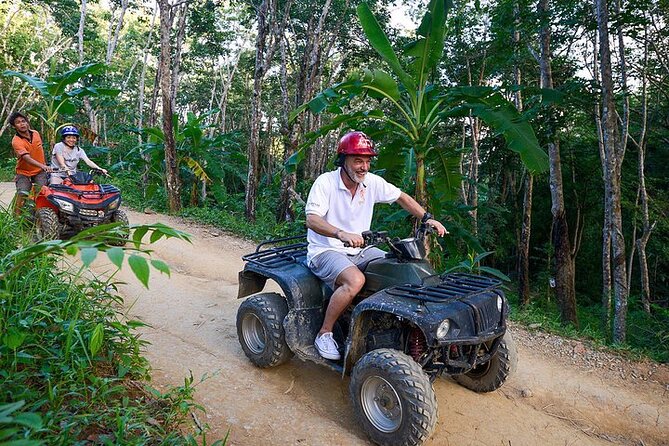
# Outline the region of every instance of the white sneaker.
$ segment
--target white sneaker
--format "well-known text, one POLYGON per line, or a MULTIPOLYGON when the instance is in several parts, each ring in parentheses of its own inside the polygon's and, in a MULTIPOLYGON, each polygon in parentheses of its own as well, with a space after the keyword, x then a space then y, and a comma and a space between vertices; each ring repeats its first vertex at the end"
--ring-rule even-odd
POLYGON ((316 337, 314 344, 317 350, 322 357, 326 359, 335 360, 339 360, 341 356, 338 350, 338 346, 336 342, 333 338, 332 332, 327 332, 316 337))

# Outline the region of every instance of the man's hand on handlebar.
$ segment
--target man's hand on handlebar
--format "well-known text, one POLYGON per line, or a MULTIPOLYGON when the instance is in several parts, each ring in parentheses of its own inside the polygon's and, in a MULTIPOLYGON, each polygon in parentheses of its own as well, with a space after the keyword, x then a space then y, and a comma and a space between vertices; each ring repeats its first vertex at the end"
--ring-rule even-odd
POLYGON ((349 247, 359 248, 360 247, 364 247, 365 243, 364 239, 360 234, 350 233, 343 231, 339 231, 337 235, 339 240, 343 242, 344 246, 349 247))
POLYGON ((426 226, 433 228, 438 234, 439 236, 443 236, 449 233, 443 225, 438 221, 434 219, 430 219, 425 222, 426 226))

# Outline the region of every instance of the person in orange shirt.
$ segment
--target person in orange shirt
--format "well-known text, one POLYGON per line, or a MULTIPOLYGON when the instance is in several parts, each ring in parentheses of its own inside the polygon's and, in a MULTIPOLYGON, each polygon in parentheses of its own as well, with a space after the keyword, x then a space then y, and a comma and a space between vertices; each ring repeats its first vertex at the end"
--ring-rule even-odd
POLYGON ((48 179, 47 172, 51 172, 51 168, 46 165, 44 152, 41 137, 37 131, 31 129, 28 118, 20 112, 15 112, 9 118, 9 124, 15 129, 16 133, 12 140, 12 147, 17 158, 15 182, 17 190, 14 209, 15 215, 19 215, 26 198, 29 195, 34 183, 40 187, 47 184, 48 179))

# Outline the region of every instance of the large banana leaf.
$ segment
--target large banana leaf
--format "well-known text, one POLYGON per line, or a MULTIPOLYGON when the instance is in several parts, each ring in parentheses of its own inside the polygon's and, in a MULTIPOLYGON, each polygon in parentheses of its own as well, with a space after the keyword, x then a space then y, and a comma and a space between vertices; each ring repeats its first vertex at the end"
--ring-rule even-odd
POLYGON ((449 201, 453 201, 457 200, 462 180, 462 175, 460 172, 460 158, 457 154, 451 153, 443 149, 429 151, 428 158, 430 174, 426 176, 429 189, 433 191, 441 198, 449 201))
POLYGON ((514 106, 508 101, 495 88, 478 86, 480 87, 454 87, 447 91, 448 102, 455 107, 442 111, 442 117, 455 116, 462 116, 471 111, 475 116, 479 117, 495 131, 502 135, 511 150, 519 154, 526 167, 533 173, 545 172, 548 168, 548 156, 541 148, 532 128, 522 117, 514 106))
POLYGON ((42 96, 49 96, 48 83, 42 79, 22 73, 10 70, 5 70, 2 75, 8 77, 12 76, 16 77, 24 81, 34 88, 38 90, 42 96))
POLYGON ((418 84, 423 85, 430 71, 435 68, 441 59, 443 53, 446 11, 450 5, 450 1, 446 0, 431 0, 426 13, 423 18, 419 27, 416 32, 419 38, 406 46, 404 54, 414 58, 410 65, 413 73, 418 76, 420 80, 418 84))
POLYGON ((362 27, 371 45, 390 67, 407 89, 411 91, 416 89, 416 82, 403 68, 386 35, 368 6, 365 2, 357 6, 357 13, 362 27))
POLYGON ((81 66, 67 72, 60 74, 47 77, 48 85, 48 93, 52 96, 57 96, 64 93, 67 86, 75 83, 80 79, 88 75, 97 74, 103 71, 106 66, 102 63, 93 63, 81 66))
POLYGON ((365 88, 369 91, 369 95, 378 99, 389 98, 395 101, 400 101, 400 93, 398 84, 390 75, 380 69, 370 70, 365 69, 362 76, 363 88, 365 88))

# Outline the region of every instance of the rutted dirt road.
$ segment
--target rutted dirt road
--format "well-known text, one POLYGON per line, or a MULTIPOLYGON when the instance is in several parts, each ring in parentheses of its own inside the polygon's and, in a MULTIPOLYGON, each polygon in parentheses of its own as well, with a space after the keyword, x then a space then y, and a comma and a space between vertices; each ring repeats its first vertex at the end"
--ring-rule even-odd
MULTIPOLYGON (((252 244, 213 229, 187 223, 170 217, 129 212, 130 221, 135 224, 161 222, 194 235, 192 243, 164 239, 152 246, 154 258, 165 260, 172 269, 171 279, 152 270, 149 290, 143 289, 126 266, 116 277, 124 282, 120 291, 126 298, 128 316, 148 323, 152 327, 141 330, 142 338, 150 342, 145 353, 153 367, 153 386, 181 385, 191 371, 196 379, 207 376, 197 387, 196 398, 207 410, 206 421, 214 431, 208 438, 221 438, 230 430, 230 445, 363 445, 369 443, 354 417, 348 395, 348 380, 327 369, 295 359, 275 369, 261 370, 250 365, 237 341, 235 318, 240 301, 236 299, 238 271, 243 267, 241 256, 255 248, 252 244)), ((437 380, 434 385, 439 405, 439 421, 429 445, 669 445, 669 366, 645 363, 633 363, 591 350, 582 344, 536 333, 529 333, 514 327, 513 332, 519 345, 519 371, 501 390, 488 394, 475 394, 448 380, 437 380)), ((4 183, 0 191, 0 201, 8 202, 13 192, 13 184, 4 183)), ((112 269, 110 265, 99 260, 94 267, 99 274, 112 269)))

